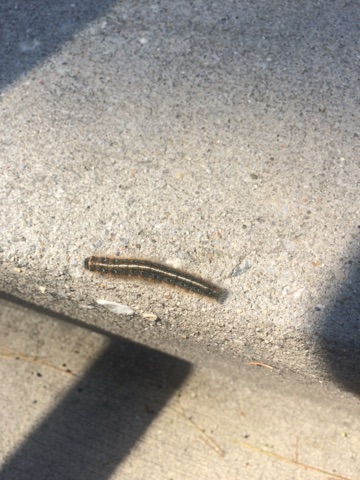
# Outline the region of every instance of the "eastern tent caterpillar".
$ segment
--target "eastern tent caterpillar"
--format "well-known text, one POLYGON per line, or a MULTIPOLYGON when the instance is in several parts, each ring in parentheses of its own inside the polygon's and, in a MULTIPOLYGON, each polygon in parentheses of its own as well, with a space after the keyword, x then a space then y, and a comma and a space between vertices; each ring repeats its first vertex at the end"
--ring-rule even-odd
POLYGON ((200 277, 172 267, 158 262, 140 259, 127 259, 119 257, 92 256, 85 259, 84 263, 84 267, 91 271, 118 276, 135 277, 146 279, 150 279, 158 282, 162 282, 176 286, 216 300, 222 304, 227 297, 228 293, 226 289, 220 287, 211 282, 200 277))

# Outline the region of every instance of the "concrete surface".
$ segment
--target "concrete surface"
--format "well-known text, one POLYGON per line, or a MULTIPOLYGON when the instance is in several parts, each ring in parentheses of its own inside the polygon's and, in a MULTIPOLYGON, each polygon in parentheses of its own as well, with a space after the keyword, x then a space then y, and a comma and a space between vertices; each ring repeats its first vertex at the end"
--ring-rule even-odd
POLYGON ((300 381, 316 390, 320 382, 336 386, 338 394, 355 403, 360 392, 359 217, 359 13, 357 1, 325 3, 321 1, 241 2, 129 2, 56 2, 5 2, 0 5, 0 56, 1 268, 0 285, 3 300, 33 311, 94 329, 101 335, 110 334, 183 359, 212 367, 227 361, 230 369, 253 361, 270 366, 291 385, 300 381), (83 269, 84 258, 95 253, 153 258, 168 262, 210 278, 229 289, 230 296, 223 306, 164 286, 96 277, 83 269), (99 301, 117 302, 134 311, 129 315, 108 310, 99 301))
POLYGON ((0 479, 7 480, 84 479, 89 480, 144 479, 165 480, 186 479, 313 480, 357 480, 360 471, 359 444, 360 403, 348 394, 340 398, 331 394, 324 386, 309 389, 283 378, 275 369, 246 365, 236 369, 223 364, 211 369, 205 366, 191 366, 188 362, 114 336, 97 332, 91 327, 77 325, 69 319, 43 313, 2 298, 0 305, 0 479))

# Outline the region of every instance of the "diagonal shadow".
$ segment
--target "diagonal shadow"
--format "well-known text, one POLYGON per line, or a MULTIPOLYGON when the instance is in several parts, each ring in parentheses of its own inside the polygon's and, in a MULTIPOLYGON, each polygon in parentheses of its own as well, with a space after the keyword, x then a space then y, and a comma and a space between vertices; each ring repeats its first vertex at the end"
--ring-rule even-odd
MULTIPOLYGON (((110 334, 110 342, 108 346, 60 402, 35 429, 3 466, 0 472, 0 478, 4 480, 23 480, 72 479, 103 480, 108 479, 144 433, 156 416, 179 387, 190 372, 191 366, 188 362, 110 334)), ((0 294, 2 298, 73 324, 81 325, 81 322, 6 294, 0 294)), ((86 329, 99 332, 99 329, 83 324, 86 329)))
POLYGON ((320 328, 320 333, 319 342, 320 350, 325 366, 334 382, 342 389, 360 395, 360 252, 351 260, 346 261, 346 266, 348 270, 347 278, 340 287, 337 295, 324 318, 320 328))
POLYGON ((116 0, 84 0, 80 1, 68 0, 61 0, 54 2, 47 0, 17 0, 1 0, 0 5, 0 90, 1 90, 61 48, 63 44, 73 38, 76 32, 83 29, 92 21, 101 16, 114 4, 116 0))

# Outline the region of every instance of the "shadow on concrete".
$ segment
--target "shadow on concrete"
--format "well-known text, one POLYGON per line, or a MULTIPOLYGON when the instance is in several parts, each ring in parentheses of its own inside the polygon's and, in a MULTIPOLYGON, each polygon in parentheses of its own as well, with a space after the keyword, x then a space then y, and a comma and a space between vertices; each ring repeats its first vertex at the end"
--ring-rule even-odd
POLYGON ((324 363, 332 380, 341 388, 360 396, 360 253, 351 260, 344 260, 348 271, 347 277, 340 287, 337 295, 327 312, 321 325, 319 342, 324 363))
MULTIPOLYGON (((327 64, 325 73, 341 54, 353 45, 357 37, 357 2, 333 2, 330 10, 327 3, 306 1, 301 3, 295 2, 272 2, 270 10, 266 2, 230 2, 220 18, 215 4, 207 9, 203 14, 204 22, 199 21, 197 6, 189 5, 193 12, 189 17, 190 23, 193 15, 196 19, 193 28, 203 30, 204 43, 202 48, 207 56, 209 47, 221 58, 224 65, 228 63, 231 71, 238 62, 243 69, 248 64, 252 65, 253 54, 259 55, 265 44, 267 51, 279 61, 284 57, 285 65, 278 64, 282 74, 290 72, 283 82, 288 81, 292 76, 305 75, 307 81, 316 75, 319 68, 327 64), (311 62, 303 73, 301 64, 311 62), (324 49, 324 45, 331 45, 331 49, 324 49), (231 50, 235 50, 236 56, 232 55, 231 50)), ((91 22, 105 14, 118 0, 60 0, 52 2, 48 0, 1 0, 0 5, 0 90, 5 87, 56 52, 79 31, 83 29, 91 22)), ((259 102, 264 95, 268 96, 270 92, 261 92, 262 88, 270 89, 268 84, 262 86, 261 77, 267 74, 271 79, 273 75, 271 70, 266 74, 267 69, 252 67, 254 76, 253 95, 259 102)), ((337 79, 349 76, 348 70, 354 68, 347 59, 343 64, 334 66, 337 79)), ((138 10, 143 11, 142 19, 145 26, 148 19, 146 11, 148 7, 145 2, 143 10, 140 1, 138 10)), ((316 78, 316 89, 322 89, 321 85, 316 78)), ((164 17, 160 15, 158 20, 164 23, 164 17)), ((128 4, 133 7, 133 2, 122 2, 128 4)), ((330 81, 325 74, 324 81, 330 81)), ((158 71, 163 74, 163 66, 158 71)), ((165 4, 164 11, 168 12, 165 4)), ((184 11, 188 12, 188 5, 184 11)))
POLYGON ((4 88, 61 48, 64 43, 72 39, 75 33, 84 28, 92 21, 101 16, 114 4, 116 0, 84 0, 80 1, 68 0, 61 0, 54 2, 46 0, 17 0, 1 0, 0 5, 0 91, 4 88))
MULTIPOLYGON (((160 411, 189 374, 191 366, 188 362, 120 338, 114 335, 105 333, 111 339, 108 346, 54 409, 28 437, 1 469, 0 478, 4 480, 20 480, 71 479, 107 480, 143 434, 160 411)), ((81 322, 6 294, 0 294, 1 298, 45 314, 62 321, 67 321, 92 331, 103 333, 100 329, 94 328, 81 322)))

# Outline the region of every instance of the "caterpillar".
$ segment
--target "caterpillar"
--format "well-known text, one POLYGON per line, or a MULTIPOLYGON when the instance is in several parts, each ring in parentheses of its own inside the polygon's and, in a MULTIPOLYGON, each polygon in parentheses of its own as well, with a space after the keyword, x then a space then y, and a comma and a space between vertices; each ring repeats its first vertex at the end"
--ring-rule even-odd
POLYGON ((114 276, 129 277, 136 277, 142 279, 149 279, 157 282, 161 282, 176 286, 189 291, 192 291, 200 295, 214 299, 222 304, 226 299, 228 294, 227 290, 214 284, 213 282, 206 280, 198 276, 156 261, 135 258, 129 259, 119 257, 99 256, 91 256, 85 259, 84 264, 85 269, 103 274, 109 274, 114 276))

